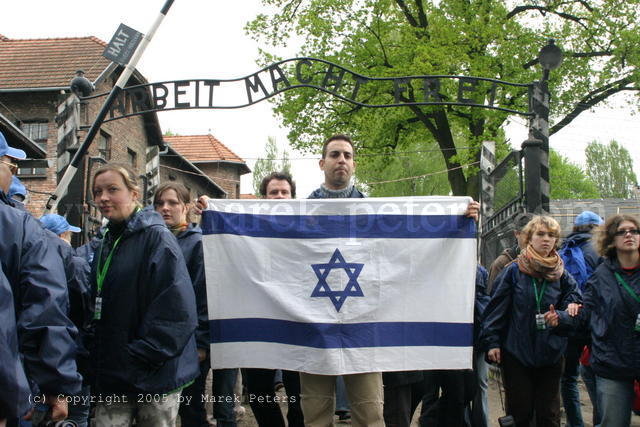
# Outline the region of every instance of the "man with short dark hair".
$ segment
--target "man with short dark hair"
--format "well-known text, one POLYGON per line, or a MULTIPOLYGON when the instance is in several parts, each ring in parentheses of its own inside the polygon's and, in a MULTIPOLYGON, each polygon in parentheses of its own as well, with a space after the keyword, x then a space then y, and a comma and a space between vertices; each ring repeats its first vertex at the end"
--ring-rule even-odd
POLYGON ((330 137, 324 142, 322 152, 322 157, 319 162, 320 169, 324 172, 324 183, 309 196, 310 199, 323 198, 361 198, 365 197, 351 182, 351 178, 356 169, 354 144, 348 135, 337 134, 330 137))
POLYGON ((262 197, 268 199, 295 199, 296 195, 296 185, 291 176, 288 172, 277 172, 277 171, 265 176, 261 182, 259 190, 262 197))
MULTIPOLYGON (((351 177, 355 171, 356 165, 354 158, 354 146, 352 141, 348 136, 339 134, 329 137, 323 144, 322 157, 319 162, 320 169, 324 172, 324 183, 308 197, 311 199, 328 198, 361 198, 365 197, 351 182, 351 177)), ((384 427, 383 410, 383 389, 382 374, 378 372, 343 375, 351 410, 352 424, 373 427, 377 426, 384 427)), ((335 389, 336 375, 321 375, 306 373, 300 373, 302 406, 306 424, 311 427, 333 425, 333 419, 335 407, 335 389)))
MULTIPOLYGON (((309 199, 332 198, 365 198, 364 194, 359 191, 351 181, 356 168, 354 143, 349 136, 342 134, 336 134, 326 139, 323 144, 322 157, 319 161, 319 167, 324 173, 324 183, 310 195, 309 199)), ((350 405, 353 424, 371 426, 384 426, 383 405, 384 401, 382 373, 378 372, 343 375, 350 405)), ((332 425, 335 402, 334 392, 336 376, 301 373, 302 403, 306 423, 310 426, 319 426, 332 425)), ((466 215, 477 220, 480 205, 474 201, 468 207, 466 215)), ((393 373, 394 376, 402 376, 404 381, 405 373, 393 373)))
MULTIPOLYGON (((272 427, 284 427, 285 425, 277 398, 275 396, 274 384, 275 370, 269 369, 249 368, 245 370, 246 374, 245 382, 250 398, 250 405, 259 426, 272 427)), ((273 172, 262 179, 260 186, 260 195, 266 199, 294 199, 296 192, 296 186, 289 172, 273 172)), ((300 404, 300 381, 298 372, 283 370, 283 380, 288 399, 287 423, 288 427, 304 427, 304 419, 300 404)))

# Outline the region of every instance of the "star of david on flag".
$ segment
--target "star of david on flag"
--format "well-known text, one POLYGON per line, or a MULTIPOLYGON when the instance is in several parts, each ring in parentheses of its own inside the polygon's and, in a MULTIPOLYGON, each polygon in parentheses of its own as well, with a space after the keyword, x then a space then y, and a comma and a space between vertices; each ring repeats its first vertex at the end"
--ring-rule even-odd
POLYGON ((339 312, 347 297, 363 297, 364 295, 360 286, 357 280, 364 264, 352 263, 347 263, 337 247, 329 262, 325 264, 313 264, 311 265, 318 279, 318 283, 311 294, 311 297, 329 297, 335 308, 339 312), (343 270, 346 273, 348 280, 346 287, 340 290, 332 290, 326 280, 333 269, 343 270))
POLYGON ((463 215, 471 199, 463 197, 410 197, 400 198, 285 200, 211 200, 202 217, 203 240, 213 369, 243 368, 284 369, 326 375, 338 375, 368 372, 471 368, 473 349, 473 315, 476 257, 475 222, 463 215))

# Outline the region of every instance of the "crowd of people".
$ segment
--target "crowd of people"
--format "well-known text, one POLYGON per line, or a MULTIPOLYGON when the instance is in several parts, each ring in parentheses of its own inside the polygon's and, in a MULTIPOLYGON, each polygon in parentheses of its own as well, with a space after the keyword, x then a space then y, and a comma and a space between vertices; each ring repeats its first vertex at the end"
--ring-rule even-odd
MULTIPOLYGON (((213 415, 218 426, 237 426, 238 369, 213 369, 212 399, 206 398, 206 383, 215 354, 211 354, 202 235, 196 216, 208 205, 206 195, 193 204, 188 190, 181 183, 169 182, 158 186, 151 206, 143 207, 135 173, 125 165, 107 164, 95 171, 90 187, 94 200, 106 223, 89 243, 73 250, 69 236, 80 230, 55 213, 35 219, 23 207, 27 191, 16 177, 17 163, 26 153, 9 146, 0 132, 0 425, 35 425, 67 419, 79 426, 96 425, 174 426, 210 426, 205 404, 213 401, 213 415)), ((472 369, 367 373, 335 376, 244 367, 241 374, 252 411, 260 426, 332 426, 335 414, 357 426, 408 426, 421 402, 420 426, 489 426, 487 399, 488 363, 498 366, 504 383, 507 415, 515 426, 560 426, 560 407, 564 405, 568 426, 584 425, 576 385, 581 373, 594 406, 593 425, 630 426, 635 380, 640 377, 640 221, 631 215, 616 215, 604 220, 588 210, 576 217, 574 230, 561 246, 560 226, 552 217, 520 214, 514 222, 516 245, 505 250, 488 268, 476 267, 472 369), (289 398, 286 417, 281 411, 274 386, 279 373, 289 398)), ((335 135, 325 140, 319 165, 326 179, 310 198, 365 198, 351 181, 356 168, 354 143, 347 135, 335 135)), ((274 172, 263 179, 259 192, 266 199, 295 199, 296 185, 289 173, 274 172)), ((479 204, 473 200, 464 214, 478 221, 479 204)))

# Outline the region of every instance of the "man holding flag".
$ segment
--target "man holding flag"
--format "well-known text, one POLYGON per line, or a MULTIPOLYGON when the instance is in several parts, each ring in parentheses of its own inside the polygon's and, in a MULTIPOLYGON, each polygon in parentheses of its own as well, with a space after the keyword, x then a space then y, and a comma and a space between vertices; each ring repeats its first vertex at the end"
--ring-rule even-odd
MULTIPOLYGON (((346 135, 336 134, 325 140, 319 165, 324 174, 325 180, 323 184, 309 196, 309 199, 340 198, 362 198, 366 197, 350 182, 356 167, 354 156, 355 152, 353 143, 350 137, 346 135)), ((383 389, 382 374, 377 372, 343 375, 351 410, 352 423, 356 425, 371 426, 385 426, 383 415, 383 389)), ((333 418, 335 406, 335 376, 322 375, 300 372, 301 386, 301 403, 306 423, 311 426, 323 426, 333 424, 333 418)))
POLYGON ((214 368, 245 367, 301 371, 302 403, 306 426, 333 425, 335 377, 344 375, 354 426, 384 426, 383 413, 382 371, 471 368, 472 355, 473 309, 476 256, 475 227, 469 217, 477 218, 479 204, 467 198, 453 197, 386 198, 362 200, 364 196, 350 183, 355 167, 353 143, 346 135, 334 135, 325 142, 320 166, 326 181, 308 200, 296 201, 209 200, 209 210, 203 212, 203 222, 212 348, 220 356, 214 360, 214 368))

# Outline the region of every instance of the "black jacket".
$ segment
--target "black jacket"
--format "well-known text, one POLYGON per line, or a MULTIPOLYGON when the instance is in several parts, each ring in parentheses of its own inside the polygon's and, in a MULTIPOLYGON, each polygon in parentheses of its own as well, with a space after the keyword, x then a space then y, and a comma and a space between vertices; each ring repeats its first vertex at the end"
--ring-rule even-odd
POLYGON ((210 346, 209 325, 205 271, 202 240, 202 230, 198 227, 190 224, 188 228, 177 236, 178 242, 184 257, 194 290, 197 308, 198 324, 195 334, 197 348, 209 351, 210 346))
MULTIPOLYGON (((182 253, 175 238, 166 227, 160 215, 152 210, 138 211, 127 221, 107 272, 101 293, 102 301, 101 320, 95 320, 95 335, 89 347, 94 365, 95 391, 99 393, 166 393, 184 386, 199 374, 199 369, 194 337, 197 319, 194 293, 182 253)), ((92 268, 92 292, 95 299, 97 293, 96 271, 99 259, 104 264, 116 240, 112 233, 106 232, 101 245, 94 257, 92 268)))
MULTIPOLYGON (((495 348, 500 348, 512 354, 524 365, 530 367, 539 367, 552 365, 563 355, 567 344, 567 339, 548 329, 541 331, 536 330, 535 317, 538 310, 533 287, 532 278, 519 270, 517 263, 512 263, 504 269, 496 279, 493 294, 485 311, 480 340, 485 351, 495 348)), ((559 280, 548 283, 541 301, 541 313, 548 311, 550 304, 553 304, 561 319, 569 317, 564 311, 570 302, 580 303, 581 299, 576 283, 571 274, 565 271, 559 280)))

